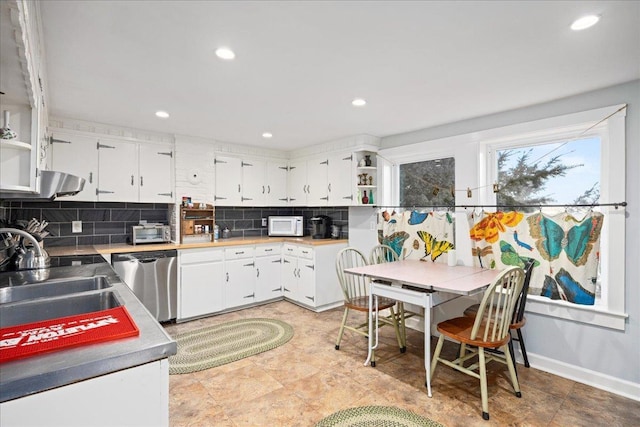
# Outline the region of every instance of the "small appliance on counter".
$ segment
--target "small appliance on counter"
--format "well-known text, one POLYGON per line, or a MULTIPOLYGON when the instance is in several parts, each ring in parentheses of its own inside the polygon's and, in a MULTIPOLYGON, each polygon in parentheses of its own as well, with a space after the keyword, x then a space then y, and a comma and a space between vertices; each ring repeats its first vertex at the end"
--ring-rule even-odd
POLYGON ((342 227, 338 225, 332 225, 331 228, 331 238, 334 239, 340 239, 341 235, 341 231, 342 227))
POLYGON ((161 224, 157 224, 142 224, 132 227, 130 242, 133 245, 148 243, 167 243, 171 241, 171 235, 170 226, 161 224))
POLYGON ((309 220, 311 225, 311 233, 312 239, 325 239, 331 237, 331 218, 327 216, 323 215, 317 215, 319 216, 313 217, 309 220))
POLYGON ((269 216, 268 221, 268 235, 271 236, 289 237, 304 236, 303 216, 269 216))

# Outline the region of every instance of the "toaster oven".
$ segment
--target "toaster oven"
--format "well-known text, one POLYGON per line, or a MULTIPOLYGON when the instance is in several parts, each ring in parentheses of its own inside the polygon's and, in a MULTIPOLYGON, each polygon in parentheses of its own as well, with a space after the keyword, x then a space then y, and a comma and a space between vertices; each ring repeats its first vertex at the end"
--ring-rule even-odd
POLYGON ((149 243, 166 243, 171 241, 171 233, 169 225, 157 224, 146 224, 140 225, 132 226, 131 241, 133 245, 149 243))

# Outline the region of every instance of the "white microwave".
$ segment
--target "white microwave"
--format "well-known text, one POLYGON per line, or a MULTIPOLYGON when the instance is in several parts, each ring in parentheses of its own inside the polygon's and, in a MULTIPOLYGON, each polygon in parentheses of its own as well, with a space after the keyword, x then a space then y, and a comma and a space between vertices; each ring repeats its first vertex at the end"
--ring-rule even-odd
POLYGON ((304 236, 303 217, 301 216, 269 216, 268 221, 268 232, 269 236, 304 236))

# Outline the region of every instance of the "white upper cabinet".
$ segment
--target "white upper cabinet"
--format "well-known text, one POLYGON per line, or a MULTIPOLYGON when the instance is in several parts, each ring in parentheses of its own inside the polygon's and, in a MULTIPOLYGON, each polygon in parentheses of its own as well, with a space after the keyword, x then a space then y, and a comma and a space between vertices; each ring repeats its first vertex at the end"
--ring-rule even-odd
POLYGON ((267 191, 266 206, 284 206, 288 204, 287 180, 289 167, 284 160, 279 162, 275 161, 267 163, 266 179, 267 185, 267 191))
POLYGON ((242 172, 242 195, 241 197, 242 205, 251 206, 266 206, 268 185, 266 181, 266 175, 267 165, 265 161, 259 160, 244 160, 241 162, 242 172))
POLYGON ((85 179, 84 189, 75 196, 68 196, 65 200, 90 201, 140 202, 151 203, 173 203, 174 182, 173 149, 171 144, 153 143, 141 143, 115 138, 105 138, 101 136, 85 133, 52 129, 50 160, 52 170, 73 174, 85 179))
POLYGON ((242 159, 234 157, 216 156, 215 163, 215 172, 216 192, 214 197, 215 205, 220 206, 240 206, 242 202, 242 159))
POLYGON ((307 206, 307 161, 294 161, 290 163, 288 181, 288 192, 289 204, 295 206, 307 206))
POLYGON ((78 176, 85 179, 83 190, 76 195, 72 196, 67 196, 64 200, 89 201, 96 201, 97 197, 96 193, 98 176, 97 138, 66 133, 53 130, 51 136, 50 157, 52 170, 67 173, 78 176))
POLYGON ((172 178, 173 174, 169 172, 173 170, 173 150, 169 147, 161 145, 140 143, 138 146, 139 154, 139 202, 154 202, 171 203, 173 200, 174 183, 172 178))
POLYGON ((99 201, 138 201, 139 190, 138 177, 138 163, 137 148, 136 144, 107 138, 99 138, 98 143, 98 187, 97 192, 99 201))
POLYGON ((328 157, 324 155, 324 157, 312 159, 307 162, 307 206, 326 206, 328 202, 328 196, 329 192, 328 187, 328 157))
POLYGON ((353 205, 355 200, 353 183, 354 169, 353 153, 348 152, 331 154, 328 159, 328 206, 346 206, 353 205))

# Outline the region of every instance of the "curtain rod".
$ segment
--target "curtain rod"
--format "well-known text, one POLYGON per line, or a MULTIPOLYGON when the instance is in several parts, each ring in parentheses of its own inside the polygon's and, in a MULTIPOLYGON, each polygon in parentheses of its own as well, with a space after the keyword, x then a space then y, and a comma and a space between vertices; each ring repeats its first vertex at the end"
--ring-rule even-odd
POLYGON ((584 204, 531 204, 509 205, 484 205, 480 204, 470 205, 441 205, 423 206, 375 205, 371 207, 376 208, 396 208, 401 209, 432 208, 446 208, 450 209, 461 208, 467 209, 468 208, 536 208, 562 207, 566 208, 573 207, 589 207, 612 206, 616 209, 627 206, 627 202, 618 202, 614 203, 606 203, 584 204))

